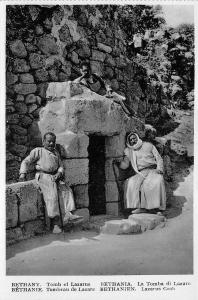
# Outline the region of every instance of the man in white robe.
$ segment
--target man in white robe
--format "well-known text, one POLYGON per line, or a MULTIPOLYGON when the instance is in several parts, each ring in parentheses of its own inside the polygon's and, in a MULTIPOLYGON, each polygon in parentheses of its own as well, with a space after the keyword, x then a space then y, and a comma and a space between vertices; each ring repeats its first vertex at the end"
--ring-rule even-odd
POLYGON ((72 191, 64 182, 59 182, 64 173, 63 165, 59 154, 55 147, 56 141, 56 137, 54 133, 49 132, 44 135, 43 142, 43 147, 39 147, 32 150, 28 156, 22 161, 20 171, 20 175, 19 180, 22 181, 26 180, 26 175, 31 164, 34 164, 36 171, 35 177, 40 188, 43 194, 44 199, 48 215, 51 221, 51 226, 53 229, 53 233, 57 233, 62 232, 58 224, 59 222, 59 216, 60 214, 58 200, 63 202, 65 215, 64 218, 64 224, 71 220, 76 220, 82 217, 70 213, 75 210, 75 206, 74 199, 72 191))

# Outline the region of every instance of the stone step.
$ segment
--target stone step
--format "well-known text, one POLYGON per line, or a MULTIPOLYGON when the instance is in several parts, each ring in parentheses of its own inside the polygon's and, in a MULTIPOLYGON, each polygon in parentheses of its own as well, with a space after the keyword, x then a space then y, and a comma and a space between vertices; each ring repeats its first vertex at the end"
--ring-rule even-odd
POLYGON ((147 230, 151 230, 158 226, 163 227, 165 226, 165 217, 154 214, 142 213, 144 214, 133 214, 128 217, 128 219, 114 220, 106 221, 104 225, 103 227, 102 225, 100 232, 102 233, 115 235, 128 234, 135 234, 143 232, 147 230))

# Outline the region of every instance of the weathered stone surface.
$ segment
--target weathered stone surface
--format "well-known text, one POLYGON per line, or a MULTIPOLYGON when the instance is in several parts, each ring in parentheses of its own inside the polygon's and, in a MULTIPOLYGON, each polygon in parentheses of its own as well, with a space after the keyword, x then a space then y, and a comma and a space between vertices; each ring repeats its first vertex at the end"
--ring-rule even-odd
POLYGON ((119 88, 119 84, 117 80, 116 79, 112 79, 111 82, 111 86, 113 90, 117 91, 119 88))
POLYGON ((38 124, 38 122, 34 120, 30 126, 29 125, 28 131, 28 135, 29 143, 32 148, 35 147, 42 146, 42 138, 40 130, 38 124))
POLYGON ((8 151, 6 151, 6 162, 13 161, 17 161, 19 158, 18 157, 13 155, 13 154, 8 151))
POLYGON ((125 68, 127 66, 127 62, 125 58, 126 57, 121 56, 120 57, 116 59, 116 66, 119 68, 125 68))
POLYGON ((70 160, 63 160, 63 162, 65 169, 65 175, 66 181, 68 181, 70 185, 72 185, 87 184, 88 182, 88 159, 74 159, 70 160))
POLYGON ((23 97, 25 96, 21 95, 18 94, 16 98, 16 101, 19 102, 23 102, 25 98, 23 97))
POLYGON ((38 105, 39 107, 42 103, 42 101, 41 97, 37 96, 36 97, 36 102, 38 105))
POLYGON ((118 216, 120 212, 120 208, 121 206, 119 202, 109 202, 111 203, 106 203, 106 214, 117 216, 118 216))
POLYGON ((141 214, 133 214, 129 216, 128 220, 131 221, 136 222, 141 226, 141 230, 142 232, 146 230, 151 230, 153 229, 161 223, 163 223, 165 222, 165 218, 164 216, 160 216, 155 214, 150 214, 145 213, 141 214))
POLYGON ((35 109, 32 113, 32 116, 36 119, 38 119, 40 115, 41 108, 39 108, 35 109))
POLYGON ((45 231, 45 227, 44 220, 33 220, 35 221, 30 221, 25 223, 24 226, 24 235, 28 235, 28 237, 35 236, 33 235, 41 234, 45 231))
POLYGON ((27 51, 31 53, 32 52, 36 52, 38 50, 36 46, 37 45, 31 44, 33 43, 26 42, 25 45, 27 51))
POLYGON ((14 106, 6 105, 6 113, 8 114, 16 112, 15 111, 15 110, 14 106))
POLYGON ((24 128, 25 126, 25 128, 29 126, 33 121, 29 116, 22 116, 20 119, 20 123, 24 128))
POLYGON ((112 52, 112 48, 111 47, 106 45, 102 43, 98 43, 97 45, 99 49, 105 52, 110 53, 112 52))
POLYGON ((64 24, 59 31, 59 35, 60 41, 64 42, 64 44, 65 42, 67 46, 71 45, 72 41, 72 39, 69 28, 66 24, 64 24))
POLYGON ((37 99, 35 95, 36 94, 31 94, 27 95, 25 99, 25 103, 28 104, 36 103, 36 99, 37 99))
POLYGON ((58 81, 58 71, 54 68, 55 69, 50 69, 48 72, 50 80, 50 81, 54 82, 58 81))
POLYGON ((97 61, 91 61, 90 64, 92 73, 96 73, 100 76, 103 76, 104 75, 104 71, 103 64, 101 62, 97 61))
POLYGON ((44 65, 44 56, 37 53, 31 53, 29 57, 30 63, 30 65, 32 69, 38 69, 43 67, 44 65))
POLYGON ((100 51, 96 50, 92 50, 92 59, 97 61, 104 62, 106 55, 106 54, 100 51))
POLYGON ((44 36, 40 38, 38 38, 38 42, 37 45, 39 49, 40 49, 43 54, 49 55, 54 54, 58 54, 58 46, 57 46, 54 38, 50 35, 45 35, 47 36, 44 36))
POLYGON ((8 188, 6 188, 6 228, 15 227, 17 225, 18 217, 17 199, 16 195, 8 188))
POLYGON ((6 105, 10 106, 14 105, 14 103, 13 99, 12 99, 8 97, 6 97, 6 105))
POLYGON ((75 64, 79 64, 79 60, 78 55, 74 50, 71 54, 71 61, 75 64))
POLYGON ((15 107, 16 111, 20 114, 25 114, 27 111, 27 107, 25 103, 21 102, 17 102, 15 105, 15 107))
POLYGON ((26 146, 22 145, 12 144, 10 147, 10 151, 14 154, 20 157, 24 158, 27 152, 28 148, 26 146))
POLYGON ((16 134, 13 134, 12 139, 13 137, 13 141, 17 144, 22 145, 26 145, 27 141, 27 136, 20 136, 16 134))
POLYGON ((89 143, 89 139, 87 135, 81 134, 76 134, 70 131, 66 131, 63 133, 57 134, 56 142, 62 145, 64 148, 67 155, 67 158, 77 158, 84 157, 84 158, 88 156, 87 148, 89 143))
POLYGON ((29 73, 25 73, 27 74, 21 74, 20 77, 20 82, 23 83, 34 83, 34 77, 29 73))
POLYGON ((64 82, 68 80, 69 80, 69 76, 63 72, 61 72, 58 74, 58 78, 60 82, 64 82))
POLYGON ((35 27, 35 31, 36 35, 40 36, 41 35, 44 33, 43 27, 41 25, 38 25, 35 27))
POLYGON ((108 67, 106 67, 105 70, 105 75, 108 79, 112 79, 114 76, 114 72, 112 68, 108 67))
POLYGON ((123 155, 123 152, 125 148, 125 141, 126 135, 125 131, 121 132, 121 134, 112 136, 111 136, 105 139, 105 154, 106 158, 111 157, 119 157, 123 155))
POLYGON ((15 241, 19 241, 23 239, 24 238, 23 235, 22 229, 19 227, 15 228, 6 230, 6 241, 8 245, 17 242, 15 241))
POLYGON ((18 124, 19 120, 19 115, 17 114, 9 114, 7 117, 7 123, 10 124, 18 124))
POLYGON ((43 23, 43 24, 46 30, 47 29, 48 31, 52 31, 51 30, 53 26, 53 22, 50 20, 52 19, 46 18, 43 23))
POLYGON ((33 112, 37 109, 37 105, 35 104, 30 104, 28 107, 28 113, 31 114, 33 112))
POLYGON ((46 91, 48 87, 48 83, 44 82, 46 83, 41 83, 37 85, 38 95, 42 98, 46 98, 46 91))
POLYGON ((10 43, 10 49, 13 55, 20 58, 23 58, 27 56, 27 52, 25 47, 22 41, 20 40, 16 40, 10 43))
POLYGON ((27 135, 27 129, 24 128, 18 125, 13 126, 12 124, 10 127, 11 131, 19 135, 27 135))
POLYGON ((26 84, 20 83, 14 86, 14 88, 15 92, 19 94, 25 95, 29 94, 34 93, 36 92, 37 88, 36 84, 26 84))
POLYGON ((31 6, 28 6, 29 13, 31 17, 32 21, 35 21, 38 17, 40 13, 41 9, 39 6, 33 5, 29 5, 31 6))
POLYGON ((64 73, 68 76, 68 79, 71 75, 71 63, 69 62, 65 62, 63 66, 62 64, 62 69, 64 73))
POLYGON ((73 189, 74 194, 74 198, 76 206, 76 208, 84 208, 89 206, 89 202, 88 189, 88 185, 86 184, 84 185, 78 185, 74 186, 74 191, 73 189))
POLYGON ((107 54, 106 56, 105 63, 106 64, 112 67, 115 67, 116 66, 116 62, 115 61, 111 55, 107 54))
POLYGON ((35 71, 35 77, 38 83, 39 82, 45 82, 49 80, 48 72, 44 69, 39 69, 35 71))
POLYGON ((106 197, 106 202, 115 202, 119 201, 119 195, 116 183, 115 181, 106 181, 105 185, 106 197))
POLYGON ((88 222, 90 218, 89 211, 87 208, 80 208, 82 209, 77 209, 74 214, 78 215, 83 217, 83 222, 88 222))
POLYGON ((15 84, 18 80, 18 76, 17 75, 10 72, 7 72, 6 77, 6 84, 9 86, 15 84))
POLYGON ((114 220, 106 221, 104 226, 101 229, 101 233, 117 235, 124 234, 136 234, 141 232, 141 228, 139 224, 138 223, 134 221, 132 222, 128 222, 128 220, 124 219, 120 220, 114 220))
POLYGON ((14 60, 13 71, 16 73, 25 73, 29 72, 30 68, 25 59, 16 59, 14 60))
POLYGON ((84 58, 89 58, 91 56, 91 52, 89 47, 86 43, 82 43, 80 46, 80 48, 76 51, 80 57, 86 59, 84 58))
POLYGON ((20 201, 20 222, 22 223, 27 221, 34 220, 37 218, 37 211, 38 193, 38 187, 34 179, 33 181, 22 182, 11 184, 7 186, 12 190, 13 193, 17 193, 19 197, 20 201))

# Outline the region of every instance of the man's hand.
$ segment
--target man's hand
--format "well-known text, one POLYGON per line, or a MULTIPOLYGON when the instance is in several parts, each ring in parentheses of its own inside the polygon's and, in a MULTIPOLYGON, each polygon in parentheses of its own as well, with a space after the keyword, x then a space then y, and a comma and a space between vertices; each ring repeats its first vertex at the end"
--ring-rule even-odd
POLYGON ((57 172, 54 176, 54 181, 58 181, 62 176, 62 173, 61 172, 57 172))
POLYGON ((21 182, 26 181, 26 175, 27 174, 24 173, 20 174, 19 179, 18 181, 21 182))

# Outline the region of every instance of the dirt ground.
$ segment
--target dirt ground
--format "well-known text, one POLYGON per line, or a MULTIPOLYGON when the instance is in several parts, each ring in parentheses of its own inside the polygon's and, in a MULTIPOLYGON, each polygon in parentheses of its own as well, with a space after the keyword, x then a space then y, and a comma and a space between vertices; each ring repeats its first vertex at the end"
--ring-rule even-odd
MULTIPOLYGON (((135 235, 119 235, 121 236, 98 234, 93 231, 81 231, 55 235, 51 234, 21 242, 11 246, 7 250, 7 275, 116 275, 121 274, 125 275, 170 274, 193 274, 193 167, 184 163, 178 166, 175 170, 175 174, 173 183, 173 194, 171 198, 171 206, 167 211, 166 215, 167 219, 166 226, 135 235)), ((185 137, 182 139, 189 148, 192 154, 193 134, 193 116, 180 116, 181 122, 179 132, 184 132, 185 137)))

